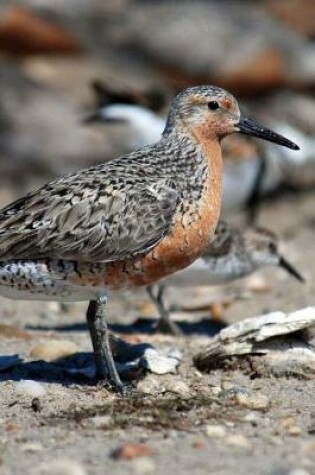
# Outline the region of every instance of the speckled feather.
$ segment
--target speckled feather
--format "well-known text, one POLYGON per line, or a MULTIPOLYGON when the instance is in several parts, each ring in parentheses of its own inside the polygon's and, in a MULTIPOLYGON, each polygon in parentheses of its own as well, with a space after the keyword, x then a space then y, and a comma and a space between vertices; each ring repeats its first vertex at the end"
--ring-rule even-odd
POLYGON ((114 261, 132 257, 147 252, 170 232, 176 212, 185 212, 185 206, 199 198, 207 171, 204 163, 197 150, 184 142, 183 146, 171 139, 166 138, 157 144, 114 160, 106 164, 87 169, 57 180, 28 195, 3 209, 0 215, 0 259, 39 259, 44 258, 102 262, 114 261))

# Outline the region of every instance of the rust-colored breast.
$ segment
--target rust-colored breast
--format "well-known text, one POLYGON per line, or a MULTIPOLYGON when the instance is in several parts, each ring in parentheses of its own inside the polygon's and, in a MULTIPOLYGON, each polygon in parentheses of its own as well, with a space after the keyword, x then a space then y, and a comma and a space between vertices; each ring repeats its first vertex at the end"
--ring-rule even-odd
POLYGON ((162 278, 187 266, 205 252, 216 227, 219 218, 221 202, 221 181, 222 165, 220 144, 216 142, 211 147, 206 145, 203 149, 203 153, 208 163, 208 174, 203 186, 201 198, 195 203, 191 203, 185 207, 185 212, 176 216, 172 232, 167 236, 152 250, 147 255, 123 261, 110 263, 100 267, 97 272, 90 272, 88 263, 80 266, 81 277, 76 278, 76 283, 107 287, 111 289, 115 289, 148 285, 162 278))

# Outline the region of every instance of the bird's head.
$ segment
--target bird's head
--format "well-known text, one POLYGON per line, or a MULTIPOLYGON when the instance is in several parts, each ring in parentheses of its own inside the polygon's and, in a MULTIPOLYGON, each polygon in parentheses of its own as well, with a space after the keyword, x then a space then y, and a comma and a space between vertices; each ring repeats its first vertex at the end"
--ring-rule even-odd
POLYGON ((301 282, 305 282, 302 276, 288 261, 281 253, 279 247, 279 241, 277 236, 272 232, 264 228, 253 228, 244 233, 244 245, 246 247, 254 268, 258 269, 259 268, 269 266, 278 266, 284 269, 291 275, 301 282))
POLYGON ((243 117, 241 113, 236 99, 226 90, 213 86, 196 86, 184 90, 173 99, 164 133, 164 136, 175 131, 177 135, 184 134, 189 135, 200 141, 205 139, 220 140, 226 136, 233 133, 242 133, 263 139, 296 150, 300 149, 297 145, 280 135, 250 119, 243 117))

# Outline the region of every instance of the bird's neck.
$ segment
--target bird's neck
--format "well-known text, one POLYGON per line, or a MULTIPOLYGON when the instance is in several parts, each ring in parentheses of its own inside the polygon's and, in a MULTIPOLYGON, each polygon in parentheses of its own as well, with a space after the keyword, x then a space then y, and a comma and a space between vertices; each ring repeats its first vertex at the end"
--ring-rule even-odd
POLYGON ((221 193, 222 167, 221 148, 218 140, 208 140, 204 135, 193 135, 184 131, 186 133, 180 133, 177 128, 165 136, 164 134, 164 140, 171 141, 166 148, 172 151, 172 162, 174 168, 171 173, 176 176, 180 188, 182 192, 182 200, 186 203, 199 203, 198 206, 201 206, 211 218, 213 225, 209 229, 209 233, 213 234, 218 219, 221 206, 221 193))
POLYGON ((180 168, 186 167, 192 172, 199 169, 203 166, 209 167, 212 169, 216 162, 221 163, 221 148, 219 140, 215 137, 209 137, 200 131, 192 132, 186 128, 175 128, 167 133, 164 130, 163 137, 163 141, 169 142, 168 148, 172 150, 173 155, 176 155, 176 162, 180 168))
POLYGON ((220 144, 218 140, 209 140, 205 135, 195 135, 187 134, 181 136, 177 139, 182 151, 182 165, 186 171, 183 175, 182 198, 184 203, 188 203, 188 208, 193 202, 199 215, 202 217, 204 231, 207 232, 207 239, 204 243, 204 251, 206 251, 209 240, 211 240, 218 222, 221 206, 222 159, 220 144))

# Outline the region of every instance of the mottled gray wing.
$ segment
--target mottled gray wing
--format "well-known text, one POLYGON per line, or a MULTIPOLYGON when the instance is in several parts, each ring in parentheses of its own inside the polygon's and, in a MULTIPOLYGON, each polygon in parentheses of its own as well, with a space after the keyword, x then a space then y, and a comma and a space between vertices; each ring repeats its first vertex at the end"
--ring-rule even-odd
POLYGON ((0 260, 49 258, 98 262, 114 261, 132 257, 146 252, 157 244, 169 232, 178 203, 178 196, 174 182, 170 179, 148 180, 130 177, 103 180, 97 173, 84 175, 83 183, 77 180, 77 175, 69 179, 62 179, 44 187, 36 192, 30 194, 3 209, 0 213, 0 260))
POLYGON ((232 228, 226 221, 220 220, 216 228, 213 240, 209 245, 207 251, 203 256, 206 260, 208 258, 219 257, 224 256, 230 253, 233 242, 233 235, 232 228))

